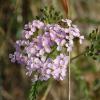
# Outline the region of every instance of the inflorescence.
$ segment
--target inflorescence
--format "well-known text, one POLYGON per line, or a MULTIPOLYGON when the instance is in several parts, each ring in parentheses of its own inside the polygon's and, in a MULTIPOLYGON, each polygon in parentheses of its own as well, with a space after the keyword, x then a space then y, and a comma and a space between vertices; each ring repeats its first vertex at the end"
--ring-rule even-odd
POLYGON ((74 45, 74 40, 75 38, 79 39, 80 45, 85 37, 80 35, 80 32, 77 26, 72 24, 72 21, 68 19, 63 19, 60 21, 66 25, 65 27, 64 27, 58 24, 48 24, 38 20, 34 20, 30 23, 26 24, 23 31, 22 32, 22 39, 16 41, 15 46, 15 50, 14 54, 10 54, 9 57, 11 58, 11 62, 16 62, 25 66, 26 70, 26 74, 32 77, 32 81, 34 82, 38 80, 43 81, 43 80, 47 80, 51 78, 53 78, 56 80, 64 80, 64 79, 66 75, 67 67, 69 60, 68 52, 71 52, 74 45))

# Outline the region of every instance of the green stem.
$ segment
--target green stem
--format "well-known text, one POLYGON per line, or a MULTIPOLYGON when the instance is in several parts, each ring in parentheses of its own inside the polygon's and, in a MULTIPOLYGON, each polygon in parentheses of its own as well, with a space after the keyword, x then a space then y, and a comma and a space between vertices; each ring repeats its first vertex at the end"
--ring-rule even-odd
POLYGON ((32 87, 30 91, 29 100, 36 100, 36 99, 38 92, 38 87, 37 89, 38 85, 38 81, 36 81, 33 85, 32 83, 32 87))
POLYGON ((80 54, 72 58, 71 57, 71 62, 76 59, 79 58, 79 57, 84 55, 84 53, 85 55, 87 51, 85 51, 80 54))

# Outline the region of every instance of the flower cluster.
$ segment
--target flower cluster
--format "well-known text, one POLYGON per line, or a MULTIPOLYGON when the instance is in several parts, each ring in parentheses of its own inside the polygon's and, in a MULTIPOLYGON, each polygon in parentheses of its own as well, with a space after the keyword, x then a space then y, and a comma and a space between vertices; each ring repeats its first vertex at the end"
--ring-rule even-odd
POLYGON ((38 80, 48 80, 49 78, 53 78, 56 80, 62 80, 65 78, 69 59, 69 57, 64 53, 72 51, 73 45, 74 47, 74 42, 73 42, 75 38, 78 38, 81 44, 84 37, 85 36, 81 36, 80 33, 80 32, 77 26, 72 24, 72 21, 68 19, 62 19, 61 22, 67 25, 64 27, 58 24, 48 24, 41 22, 43 21, 36 20, 26 25, 25 26, 23 31, 22 32, 22 38, 21 40, 17 40, 15 46, 16 52, 15 50, 14 54, 10 54, 9 57, 10 57, 12 62, 13 62, 17 61, 19 64, 23 64, 26 66, 26 70, 28 71, 25 73, 31 77, 32 77, 32 81, 34 82, 38 80), (57 51, 58 55, 52 55, 52 53, 57 51), (51 58, 50 55, 51 55, 53 56, 51 58))

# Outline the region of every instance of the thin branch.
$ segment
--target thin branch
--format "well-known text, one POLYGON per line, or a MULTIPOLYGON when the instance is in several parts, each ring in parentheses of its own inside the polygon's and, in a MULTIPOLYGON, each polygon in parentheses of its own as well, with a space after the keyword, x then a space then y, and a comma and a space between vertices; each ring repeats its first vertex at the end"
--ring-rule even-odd
POLYGON ((13 100, 13 96, 9 94, 6 90, 2 89, 1 91, 1 95, 6 99, 9 100, 7 99, 12 100, 13 100))
POLYGON ((67 16, 68 16, 68 0, 61 0, 61 3, 64 10, 67 16))
POLYGON ((51 90, 52 84, 53 83, 50 83, 44 95, 41 100, 46 100, 47 97, 50 90, 51 90))
POLYGON ((71 84, 70 86, 71 82, 71 75, 70 71, 71 73, 70 66, 71 61, 70 56, 70 51, 69 54, 69 61, 68 74, 68 100, 72 99, 71 98, 71 94, 70 96, 71 92, 70 94, 71 90, 71 84))
POLYGON ((85 51, 80 54, 72 58, 71 57, 71 62, 76 59, 79 58, 79 57, 84 55, 84 53, 85 55, 87 51, 85 51))

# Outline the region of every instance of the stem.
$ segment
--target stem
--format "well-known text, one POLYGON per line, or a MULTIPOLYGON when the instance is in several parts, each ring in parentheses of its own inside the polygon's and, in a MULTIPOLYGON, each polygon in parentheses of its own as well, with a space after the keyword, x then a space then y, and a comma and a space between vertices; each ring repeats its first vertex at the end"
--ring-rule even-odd
POLYGON ((68 74, 68 100, 70 100, 71 95, 70 94, 71 87, 70 85, 71 81, 70 83, 71 80, 71 76, 70 78, 71 75, 70 70, 70 60, 71 62, 70 57, 70 51, 69 53, 69 61, 68 74))
MULTIPOLYGON (((69 71, 68 76, 68 100, 71 100, 71 85, 70 87, 71 81, 71 75, 70 71, 71 73, 70 65, 71 61, 70 56, 71 53, 69 51, 69 62, 68 73, 69 71)), ((68 11, 68 18, 71 18, 71 14, 70 7, 71 1, 69 0, 65 0, 67 1, 68 11)))
POLYGON ((50 83, 44 95, 41 100, 46 100, 47 97, 49 92, 50 92, 51 86, 52 88, 52 83, 50 83))
POLYGON ((38 81, 36 81, 33 85, 32 83, 32 87, 30 91, 29 100, 36 100, 37 95, 38 91, 37 87, 38 85, 38 81))
POLYGON ((85 51, 80 54, 72 58, 71 57, 71 62, 76 59, 85 54, 86 54, 87 51, 85 51))

